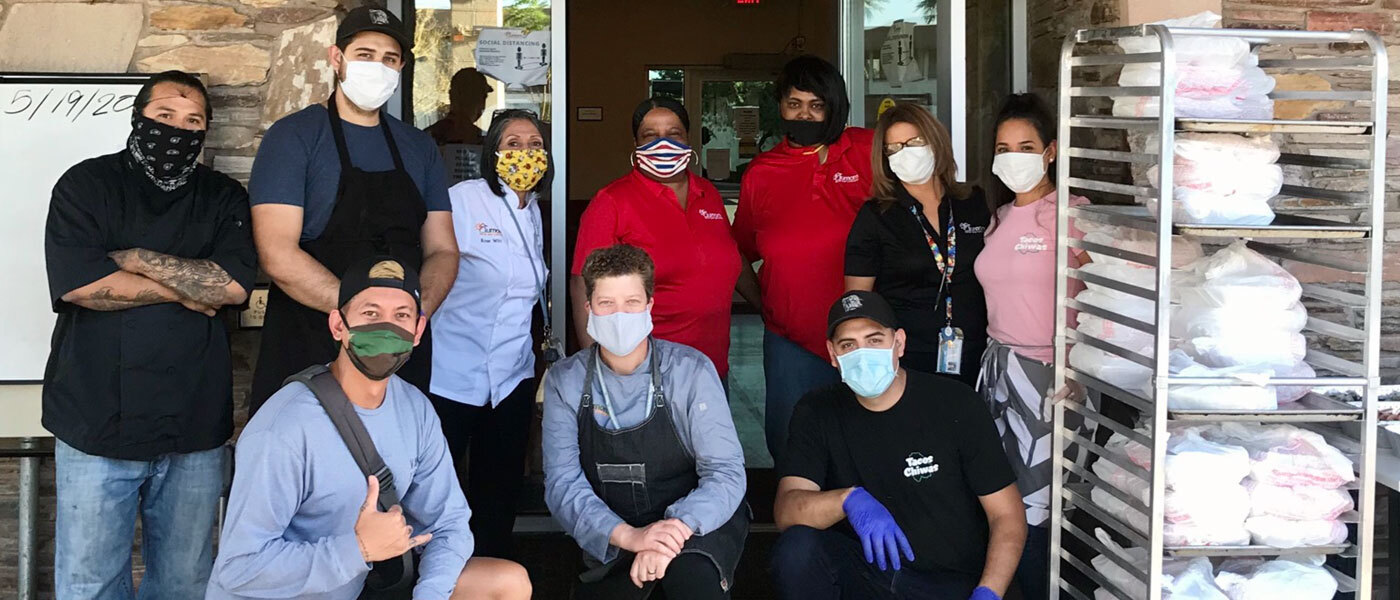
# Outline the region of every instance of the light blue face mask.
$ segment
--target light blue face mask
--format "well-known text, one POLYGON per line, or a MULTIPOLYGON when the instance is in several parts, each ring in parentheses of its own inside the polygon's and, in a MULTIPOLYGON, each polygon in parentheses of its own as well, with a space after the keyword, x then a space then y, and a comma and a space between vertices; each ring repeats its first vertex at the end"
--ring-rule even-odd
POLYGON ((874 398, 885 392, 894 381, 896 374, 894 366, 894 348, 861 348, 837 357, 842 379, 857 395, 867 398, 874 398))

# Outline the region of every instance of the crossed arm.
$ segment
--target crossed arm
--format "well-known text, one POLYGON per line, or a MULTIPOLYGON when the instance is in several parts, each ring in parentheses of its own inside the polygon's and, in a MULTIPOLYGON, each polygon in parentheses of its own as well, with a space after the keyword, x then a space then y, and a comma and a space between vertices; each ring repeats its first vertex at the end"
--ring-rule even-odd
POLYGON ((182 258, 140 248, 111 252, 108 256, 122 269, 96 281, 68 292, 61 297, 64 301, 93 310, 113 311, 160 303, 177 302, 192 310, 211 316, 221 307, 241 303, 247 298, 247 291, 222 268, 211 260, 182 258))

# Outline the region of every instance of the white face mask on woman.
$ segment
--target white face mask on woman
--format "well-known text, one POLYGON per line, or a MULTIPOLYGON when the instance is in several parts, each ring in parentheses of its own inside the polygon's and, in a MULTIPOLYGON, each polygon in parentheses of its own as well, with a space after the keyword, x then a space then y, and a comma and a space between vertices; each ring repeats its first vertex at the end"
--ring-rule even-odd
POLYGON ((1016 193, 1024 193, 1033 190, 1046 178, 1046 166, 1044 162, 1044 153, 1006 152, 995 156, 992 171, 1010 190, 1016 193))
POLYGON ((911 185, 921 185, 931 180, 935 169, 935 161, 931 146, 906 146, 888 157, 887 159, 891 169, 900 180, 911 185))
POLYGON ((653 326, 650 311, 631 313, 619 311, 606 315, 598 315, 590 311, 586 328, 587 333, 603 348, 618 356, 626 356, 636 349, 645 338, 652 332, 653 326))
POLYGON ((387 102, 399 85, 400 72, 377 61, 351 61, 347 59, 345 66, 345 79, 338 84, 348 99, 362 110, 371 111, 377 110, 387 102))

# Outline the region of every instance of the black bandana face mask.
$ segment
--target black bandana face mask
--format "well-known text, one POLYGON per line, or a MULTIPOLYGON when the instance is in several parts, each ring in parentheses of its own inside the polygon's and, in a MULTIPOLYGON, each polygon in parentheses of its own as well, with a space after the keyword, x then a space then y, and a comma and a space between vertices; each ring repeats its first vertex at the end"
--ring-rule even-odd
POLYGON ((206 131, 181 129, 141 116, 133 118, 133 130, 127 142, 127 148, 132 157, 142 168, 150 180, 161 190, 168 192, 183 186, 194 171, 205 140, 206 131))

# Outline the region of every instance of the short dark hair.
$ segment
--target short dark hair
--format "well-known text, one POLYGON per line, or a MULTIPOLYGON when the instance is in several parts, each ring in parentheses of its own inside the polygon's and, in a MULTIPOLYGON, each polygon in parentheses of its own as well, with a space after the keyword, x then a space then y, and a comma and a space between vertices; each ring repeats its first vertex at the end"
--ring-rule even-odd
POLYGON ((655 285, 655 265, 645 250, 625 243, 596 249, 588 255, 581 272, 587 295, 590 301, 597 281, 604 278, 637 275, 641 277, 646 294, 649 299, 653 296, 655 285))
POLYGON ((794 89, 814 94, 825 102, 827 107, 824 134, 820 143, 831 144, 838 140, 845 130, 850 110, 850 102, 844 79, 837 68, 829 62, 819 57, 811 55, 803 55, 790 60, 783 68, 776 82, 776 91, 779 103, 794 89))
POLYGON ((671 97, 659 96, 653 96, 639 104, 634 111, 631 123, 633 136, 635 141, 644 117, 652 110, 658 108, 668 110, 675 114, 681 122, 687 133, 689 132, 690 120, 688 113, 681 102, 671 97))
POLYGON ((526 120, 532 123, 540 133, 543 140, 543 148, 546 152, 548 164, 547 171, 533 189, 537 191, 550 189, 553 172, 552 156, 549 151, 550 147, 549 134, 544 124, 533 111, 518 109, 507 109, 494 116, 483 139, 480 162, 481 173, 489 189, 499 197, 504 197, 505 193, 497 176, 498 149, 506 127, 511 121, 526 120))
POLYGON ((172 83, 198 91, 204 104, 206 123, 212 119, 212 107, 206 87, 198 77, 189 73, 177 70, 169 70, 154 75, 142 86, 135 96, 132 116, 133 120, 142 116, 145 108, 150 102, 154 87, 161 83, 172 83))

